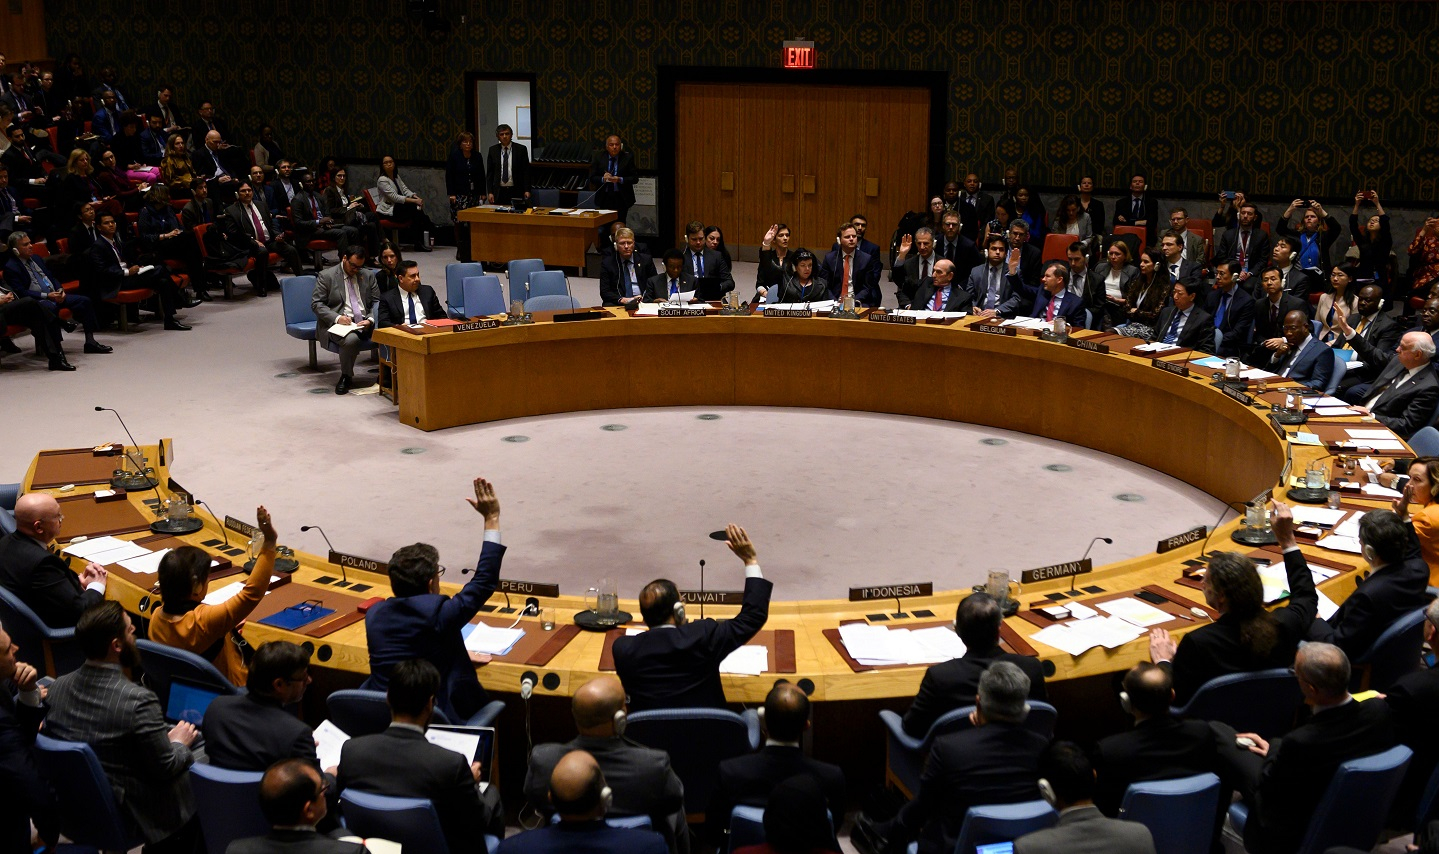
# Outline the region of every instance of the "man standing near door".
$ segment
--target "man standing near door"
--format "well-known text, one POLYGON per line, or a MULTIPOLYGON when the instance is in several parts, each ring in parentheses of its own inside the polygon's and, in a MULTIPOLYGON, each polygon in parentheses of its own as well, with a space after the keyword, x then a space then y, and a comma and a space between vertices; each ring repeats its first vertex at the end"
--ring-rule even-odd
POLYGON ((596 191, 593 205, 597 208, 617 210, 619 221, 627 221, 627 215, 635 200, 633 183, 636 177, 632 154, 624 150, 619 134, 612 134, 606 138, 604 150, 595 154, 590 165, 589 185, 596 191))
POLYGON ((489 148, 486 172, 488 181, 487 200, 489 204, 508 205, 515 198, 529 199, 530 195, 530 173, 527 146, 512 141, 513 131, 508 124, 500 124, 496 130, 497 143, 489 148))

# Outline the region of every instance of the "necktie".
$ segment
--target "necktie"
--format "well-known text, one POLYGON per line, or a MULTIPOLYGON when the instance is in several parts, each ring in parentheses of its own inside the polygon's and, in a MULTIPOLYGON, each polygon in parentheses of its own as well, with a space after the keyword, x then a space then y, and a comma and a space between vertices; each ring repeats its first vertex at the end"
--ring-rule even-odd
POLYGON ((351 313, 351 317, 357 321, 363 319, 363 311, 357 289, 357 286, 353 277, 346 277, 347 298, 351 313))
POLYGON ((943 305, 943 292, 940 290, 936 290, 933 299, 931 310, 936 311, 942 311, 943 305))
POLYGON ((1178 271, 1179 265, 1177 262, 1170 264, 1171 283, 1178 281, 1178 271))
POLYGON ((1241 269, 1247 267, 1247 246, 1249 239, 1249 232, 1243 231, 1240 235, 1240 241, 1239 264, 1241 269))
POLYGON ((841 299, 849 295, 850 291, 851 261, 851 256, 845 254, 843 262, 843 284, 841 292, 841 299))
POLYGON ((992 309, 996 306, 999 292, 999 272, 997 267, 991 267, 989 270, 989 282, 985 308, 992 309))
POLYGON ((609 160, 609 166, 608 171, 613 177, 617 172, 617 167, 616 158, 612 157, 609 160))
POLYGON ((502 161, 501 180, 502 184, 506 184, 510 183, 509 161, 509 149, 507 147, 502 149, 502 161))
POLYGON ((252 203, 248 207, 256 238, 262 242, 268 242, 268 235, 255 207, 252 203))
POLYGON ((414 325, 418 323, 415 307, 414 297, 413 293, 407 295, 409 319, 410 324, 414 325))
POLYGON ((638 290, 635 269, 633 259, 625 265, 626 275, 625 281, 626 283, 626 296, 633 296, 637 294, 638 290))
POLYGON ((1140 197, 1135 197, 1133 200, 1133 219, 1136 220, 1142 218, 1142 203, 1140 197))
POLYGON ((1280 376, 1289 377, 1299 357, 1308 344, 1307 340, 1305 345, 1295 351, 1291 356, 1287 362, 1280 376))
POLYGON ((1049 303, 1047 308, 1046 317, 1046 321, 1053 321, 1055 315, 1056 307, 1059 301, 1059 294, 1051 294, 1049 303))
POLYGON ((969 204, 972 206, 977 206, 977 198, 975 195, 971 194, 969 198, 969 204))
POLYGON ((1222 297, 1215 315, 1215 325, 1216 329, 1222 328, 1224 318, 1228 303, 1232 295, 1226 292, 1222 297))
POLYGON ((703 261, 702 254, 692 251, 693 265, 696 277, 704 276, 703 261))
POLYGON ((32 257, 29 261, 28 265, 30 269, 32 280, 41 292, 46 293, 51 293, 55 290, 50 284, 50 280, 32 257))
POLYGON ((921 281, 929 276, 928 269, 928 260, 924 258, 921 258, 920 271, 920 275, 919 277, 921 281))
POLYGON ((1362 317, 1359 323, 1355 329, 1355 334, 1362 337, 1364 331, 1368 324, 1369 320, 1367 317, 1362 317))
POLYGON ((1174 318, 1163 340, 1164 344, 1173 344, 1177 343, 1178 333, 1180 325, 1183 319, 1183 313, 1176 309, 1174 318))

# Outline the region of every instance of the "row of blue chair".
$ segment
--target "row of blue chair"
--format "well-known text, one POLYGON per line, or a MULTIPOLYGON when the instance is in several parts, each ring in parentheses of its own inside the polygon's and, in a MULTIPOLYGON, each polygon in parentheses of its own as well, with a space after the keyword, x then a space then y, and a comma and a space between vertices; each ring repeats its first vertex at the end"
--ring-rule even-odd
POLYGON ((527 310, 554 310, 541 307, 531 308, 530 299, 543 296, 563 297, 570 295, 565 274, 558 270, 546 270, 542 259, 518 259, 508 263, 509 298, 506 302, 497 276, 485 273, 480 263, 452 263, 446 265, 446 302, 451 316, 457 319, 484 315, 504 314, 511 303, 518 302, 525 304, 527 310))

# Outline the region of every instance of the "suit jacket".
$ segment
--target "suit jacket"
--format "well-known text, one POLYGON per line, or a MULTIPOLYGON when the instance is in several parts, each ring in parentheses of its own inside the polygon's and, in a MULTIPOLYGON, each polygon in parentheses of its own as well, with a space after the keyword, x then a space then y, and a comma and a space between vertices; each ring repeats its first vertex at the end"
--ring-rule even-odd
POLYGON ((632 154, 626 150, 622 150, 616 159, 617 167, 611 174, 619 176, 621 180, 618 184, 602 182, 603 176, 610 171, 608 151, 601 150, 594 155, 591 161, 588 182, 591 188, 597 190, 594 203, 596 207, 620 210, 624 210, 634 204, 634 182, 637 176, 632 154))
POLYGON ((453 722, 461 723, 476 713, 488 700, 466 651, 461 630, 478 612, 496 588, 505 549, 503 545, 487 541, 483 545, 476 569, 470 579, 455 597, 426 593, 413 596, 391 598, 375 605, 367 613, 365 623, 371 672, 363 687, 373 690, 386 690, 390 673, 395 664, 408 659, 423 658, 433 662, 442 675, 443 684, 435 705, 453 722))
POLYGON ((573 750, 585 750, 595 757, 614 796, 610 812, 615 815, 649 816, 655 829, 665 834, 666 841, 677 848, 680 839, 687 848, 688 840, 684 826, 684 791, 682 783, 672 768, 669 755, 665 751, 648 748, 624 737, 600 737, 580 735, 568 742, 536 745, 531 754, 524 784, 525 799, 546 818, 555 813, 548 796, 550 776, 561 758, 573 750))
POLYGON ((352 738, 343 745, 337 775, 337 784, 341 791, 349 789, 390 796, 429 799, 434 806, 451 854, 484 851, 483 835, 486 831, 486 811, 479 796, 469 762, 458 753, 429 743, 421 732, 402 726, 391 725, 384 732, 352 738))
MULTIPOLYGON (((198 177, 202 177, 208 182, 215 176, 217 165, 237 181, 248 180, 248 169, 244 162, 244 155, 238 147, 224 148, 215 153, 202 144, 191 148, 190 152, 192 164, 198 177)), ((265 200, 261 197, 257 196, 257 206, 265 200)))
MULTIPOLYGON (((1180 330, 1176 345, 1206 352, 1214 350, 1214 325, 1212 316, 1200 306, 1196 300, 1191 309, 1189 317, 1180 330)), ((1177 312, 1177 307, 1171 303, 1162 309, 1153 328, 1153 340, 1157 342, 1165 338, 1177 312)))
MULTIPOLYGON (((621 277, 622 273, 618 257, 614 254, 607 254, 602 257, 600 276, 600 291, 603 305, 608 306, 620 305, 620 297, 630 295, 622 290, 621 277)), ((636 249, 632 256, 635 268, 636 282, 639 285, 642 299, 647 280, 657 274, 655 262, 649 255, 636 249)))
POLYGON ((1255 301, 1253 333, 1251 337, 1251 354, 1248 361, 1252 364, 1268 360, 1270 351, 1262 346, 1265 340, 1283 336, 1282 327, 1284 318, 1289 312, 1297 310, 1306 310, 1307 303, 1287 293, 1281 295, 1277 309, 1277 321, 1275 317, 1276 308, 1261 291, 1261 298, 1255 301))
POLYGON ((249 212, 237 202, 227 207, 220 217, 220 228, 224 233, 228 242, 236 248, 248 253, 256 251, 254 242, 257 240, 269 247, 275 240, 282 238, 279 227, 275 222, 267 206, 257 199, 254 208, 269 236, 269 240, 265 240, 257 233, 249 212))
MULTIPOLYGON (((957 280, 952 280, 949 297, 943 306, 941 310, 948 312, 955 312, 968 311, 972 308, 973 298, 965 284, 957 280)), ((927 279, 919 285, 912 305, 916 309, 930 309, 936 292, 936 287, 931 279, 927 279)))
MULTIPOLYGON (((913 304, 916 291, 923 283, 929 281, 935 263, 942 257, 933 252, 927 260, 927 270, 922 277, 920 271, 921 258, 917 252, 912 252, 900 263, 896 263, 891 269, 889 279, 896 287, 896 295, 899 308, 909 307, 913 304)), ((955 275, 955 282, 966 283, 968 276, 968 270, 961 272, 957 269, 955 275)))
POLYGON ((782 266, 774 249, 760 251, 756 280, 756 288, 763 287, 769 288, 779 286, 784 277, 793 273, 793 250, 789 251, 786 255, 782 266))
POLYGON ((194 815, 195 809, 187 771, 196 759, 190 748, 169 740, 170 726, 165 720, 155 693, 128 680, 118 665, 88 663, 56 680, 49 689, 46 734, 56 739, 88 743, 94 750, 116 796, 121 813, 147 843, 155 843, 175 833, 194 815))
POLYGON ((994 218, 996 203, 993 197, 983 192, 977 193, 977 202, 971 203, 968 193, 961 192, 957 208, 961 215, 961 233, 972 241, 977 240, 983 225, 994 218))
POLYGON ((202 728, 208 757, 216 767, 242 771, 263 771, 276 762, 292 758, 308 759, 318 765, 313 730, 293 713, 282 708, 276 700, 256 693, 217 697, 205 711, 202 728))
MULTIPOLYGON (((312 308, 318 319, 317 329, 324 330, 333 325, 346 305, 347 294, 343 266, 339 264, 322 271, 316 278, 316 283, 312 298, 312 308)), ((367 314, 372 310, 380 296, 371 271, 361 270, 357 276, 357 291, 367 314)))
POLYGON ((207 198, 202 202, 191 198, 180 212, 181 224, 188 231, 192 231, 196 225, 204 223, 214 223, 216 219, 216 213, 214 207, 214 202, 207 198))
POLYGON ((1027 834, 1014 841, 1014 854, 1155 854, 1155 847, 1151 832, 1144 824, 1107 817, 1092 804, 1063 811, 1056 826, 1027 834))
MULTIPOLYGON (((1380 309, 1356 336, 1368 342, 1379 355, 1393 352, 1404 332, 1393 318, 1380 309)), ((1370 382, 1376 378, 1383 365, 1375 365, 1361 359, 1362 365, 1356 368, 1352 361, 1345 375, 1346 385, 1352 385, 1358 382, 1370 382)), ((1346 346, 1350 349, 1356 349, 1352 343, 1344 342, 1336 342, 1330 346, 1340 349, 1346 346)), ((1357 328, 1358 318, 1351 317, 1349 322, 1352 328, 1357 328)))
MULTIPOLYGON (((1295 297, 1302 302, 1306 310, 1312 314, 1313 308, 1308 300, 1311 292, 1318 289, 1320 285, 1311 274, 1295 265, 1292 265, 1284 276, 1284 293, 1295 297)), ((1261 300, 1263 294, 1259 279, 1255 279, 1256 300, 1261 300)))
POLYGON ((1405 615, 1425 607, 1429 600, 1425 592, 1428 585, 1429 570, 1421 555, 1417 537, 1412 536, 1411 526, 1410 551, 1401 563, 1373 570, 1327 621, 1330 632, 1326 640, 1344 650, 1351 660, 1365 653, 1384 630, 1405 615))
POLYGON ((29 180, 44 177, 43 167, 28 142, 19 145, 11 144, 0 157, 0 164, 4 164, 8 169, 10 176, 9 187, 18 197, 38 194, 39 188, 28 184, 29 180))
POLYGON ((997 646, 990 650, 969 650, 960 658, 932 665, 927 669, 917 693, 903 720, 903 730, 912 737, 922 738, 939 717, 955 709, 974 704, 980 676, 995 661, 1005 661, 1017 665, 1030 679, 1029 699, 1045 701, 1047 697, 1042 664, 1037 658, 1004 652, 997 646))
POLYGON ((1309 721, 1282 738, 1271 741, 1267 756, 1260 770, 1248 819, 1244 831, 1244 848, 1255 854, 1273 854, 1297 850, 1315 810, 1339 765, 1350 759, 1371 755, 1389 748, 1395 743, 1390 710, 1384 702, 1351 702, 1315 713, 1309 721))
POLYGON ((772 286, 772 290, 766 296, 766 303, 792 303, 819 302, 829 298, 829 285, 822 277, 812 277, 807 285, 802 285, 799 279, 791 272, 786 273, 781 281, 772 286))
POLYGON ((845 775, 839 766, 809 758, 800 747, 769 744, 756 753, 724 759, 718 767, 718 780, 705 816, 712 831, 721 831, 727 826, 733 807, 737 805, 765 806, 776 786, 796 775, 807 774, 814 778, 823 793, 836 826, 843 821, 846 804, 845 775))
MULTIPOLYGON (((999 279, 1000 283, 999 292, 994 308, 997 314, 1003 317, 1012 318, 1017 314, 1024 294, 1024 285, 1019 275, 1008 273, 1007 268, 1001 264, 999 279)), ((983 264, 971 270, 967 285, 972 294, 974 307, 977 311, 985 309, 988 290, 988 264, 983 264)))
MULTIPOLYGON (((1082 298, 1065 289, 1052 299, 1060 300, 1055 315, 1065 317, 1072 330, 1085 328, 1085 306, 1082 298)), ((1033 301, 1029 311, 1024 313, 1029 317, 1046 318, 1051 299, 1050 293, 1042 289, 1032 291, 1033 301)))
MULTIPOLYGON (((645 281, 642 291, 642 301, 646 302, 665 301, 668 297, 669 280, 663 271, 656 275, 652 276, 645 281)), ((678 281, 679 290, 683 292, 693 288, 692 278, 687 278, 682 274, 678 281)))
MULTIPOLYGON (((527 146, 517 142, 511 142, 510 169, 514 193, 521 194, 530 189, 530 165, 527 146)), ((501 185, 501 145, 497 143, 490 147, 487 158, 486 173, 489 194, 497 193, 501 185)))
POLYGON ((55 628, 73 627, 84 610, 105 600, 103 592, 82 589, 78 575, 70 569, 64 558, 51 553, 37 540, 13 531, 0 539, 0 585, 14 593, 48 626, 55 628))
POLYGON ((725 708, 725 697, 718 671, 718 664, 732 652, 749 641, 766 623, 773 584, 767 578, 746 578, 741 610, 733 619, 722 621, 711 619, 695 620, 673 628, 659 627, 638 635, 618 638, 612 647, 616 671, 630 698, 630 708, 634 711, 662 708, 704 707, 725 708))
POLYGON ((362 844, 341 841, 317 832, 301 830, 273 830, 267 835, 236 840, 230 843, 224 854, 364 854, 369 850, 362 844))
POLYGON ((1378 371, 1374 381, 1366 386, 1353 388, 1345 393, 1344 398, 1352 403, 1361 403, 1373 395, 1373 389, 1388 384, 1371 409, 1378 421, 1405 440, 1429 424, 1439 401, 1439 377, 1432 368, 1420 371, 1397 388, 1392 383, 1406 371, 1393 349, 1382 351, 1358 334, 1348 341, 1363 362, 1378 371))
MULTIPOLYGON (((297 192, 293 198, 280 206, 282 213, 288 207, 291 220, 300 239, 305 240, 310 239, 321 227, 320 221, 329 215, 326 208, 322 192, 317 190, 312 193, 308 193, 302 189, 297 192)), ((283 191, 276 184, 277 195, 283 196, 283 191)), ((340 224, 332 221, 331 228, 340 224)))
MULTIPOLYGON (((1272 256, 1272 238, 1256 222, 1250 231, 1242 269, 1251 273, 1253 277, 1257 278, 1261 270, 1270 263, 1272 256)), ((1214 261, 1228 260, 1239 263, 1241 254, 1241 231, 1236 225, 1230 225, 1219 241, 1214 253, 1214 261)))
MULTIPOLYGON (((1254 326, 1256 305, 1247 290, 1235 284, 1222 320, 1216 328, 1223 334, 1216 356, 1241 358, 1248 345, 1249 337, 1254 326)), ((1208 294, 1206 309, 1212 316, 1217 318, 1219 306, 1225 295, 1223 291, 1215 289, 1208 294)))
POLYGON ((1165 274, 1169 275, 1172 282, 1183 281, 1181 282, 1199 283, 1201 279, 1202 265, 1190 260, 1182 254, 1176 271, 1171 271, 1168 259, 1161 259, 1160 266, 1165 274))
POLYGON ((1086 206, 1081 197, 1080 205, 1081 211, 1089 216, 1092 234, 1101 235, 1108 234, 1105 204, 1097 198, 1092 198, 1086 206))
MULTIPOLYGON (((705 275, 719 278, 722 293, 730 293, 735 287, 730 264, 718 251, 706 248, 700 254, 700 263, 705 275)), ((681 290, 693 289, 693 283, 696 278, 696 267, 693 253, 687 247, 682 250, 683 259, 682 278, 691 285, 681 290)))
POLYGON ((25 840, 29 835, 28 823, 23 820, 28 815, 45 838, 58 833, 58 816, 55 810, 54 798, 35 762, 32 750, 36 734, 45 719, 46 705, 32 706, 19 701, 13 682, 0 682, 0 784, 7 793, 7 805, 0 808, 0 838, 11 840, 11 822, 24 823, 25 840))
MULTIPOLYGON (((882 300, 882 296, 879 286, 879 278, 881 267, 879 257, 870 255, 857 248, 852 261, 853 294, 857 305, 873 307, 879 306, 882 300)), ((816 275, 829 283, 830 298, 838 300, 842 292, 843 274, 843 255, 837 250, 831 250, 823 259, 816 275)))
POLYGON ((1038 799, 1038 761, 1048 745, 1048 739, 1019 724, 990 723, 975 728, 941 736, 935 740, 923 772, 917 796, 900 810, 896 820, 906 839, 918 837, 920 854, 949 854, 953 852, 966 813, 970 806, 1015 803, 1038 799))
POLYGON ((936 258, 945 258, 955 264, 955 279, 962 281, 967 277, 969 272, 984 261, 982 253, 971 239, 963 234, 962 230, 957 239, 951 244, 946 241, 943 233, 935 233, 934 238, 934 254, 936 258))
MULTIPOLYGON (((38 300, 44 298, 45 294, 35 288, 29 271, 17 256, 11 255, 4 266, 3 277, 6 286, 19 295, 27 295, 38 300)), ((49 267, 45 259, 36 254, 30 257, 48 279, 54 288, 61 288, 62 281, 49 267)))
MULTIPOLYGON (((383 327, 408 323, 408 308, 403 289, 397 287, 381 294, 377 325, 383 327)), ((443 319, 448 317, 434 289, 421 283, 415 295, 418 303, 422 307, 427 319, 443 319)))
POLYGON ((1181 238, 1183 246, 1183 257, 1197 266, 1202 267, 1205 261, 1205 238, 1198 234, 1186 228, 1181 238))
POLYGON ((666 854, 667 850, 663 837, 649 830, 610 827, 602 821, 549 825, 523 832, 505 839, 497 849, 498 854, 666 854))
POLYGON ((1175 718, 1167 716, 1137 722, 1133 729, 1103 738, 1099 741, 1095 755, 1096 785, 1095 804, 1105 815, 1117 816, 1127 789, 1132 783, 1172 779, 1207 772, 1219 773, 1219 747, 1223 737, 1205 721, 1175 718))
POLYGON ((1142 216, 1136 217, 1133 212, 1133 193, 1124 195, 1116 201, 1113 222, 1113 226, 1133 225, 1142 219, 1146 224, 1146 246, 1154 246, 1157 242, 1157 236, 1160 225, 1157 202, 1153 195, 1147 192, 1141 193, 1141 204, 1142 216))
POLYGON ((1284 559, 1290 592, 1288 603, 1284 607, 1271 612, 1276 622, 1277 641, 1267 656, 1257 656, 1245 646, 1240 637, 1240 621, 1230 614, 1192 630, 1181 639, 1170 667, 1173 677, 1176 704, 1184 705, 1204 682, 1221 675, 1290 666, 1299 641, 1305 639, 1317 612, 1318 601, 1312 577, 1302 553, 1296 549, 1284 553, 1284 559))
POLYGON ((1280 373, 1287 369, 1289 378, 1313 388, 1321 390, 1326 389, 1334 369, 1334 359, 1333 350, 1311 335, 1305 341, 1297 355, 1291 351, 1284 353, 1273 352, 1269 361, 1262 367, 1275 373, 1280 373), (1291 356, 1295 358, 1290 366, 1291 356))
POLYGON ((1413 819, 1421 794, 1439 759, 1439 731, 1432 725, 1439 713, 1439 668, 1409 672, 1388 688, 1385 701, 1391 709, 1397 741, 1410 747, 1414 752, 1391 813, 1398 820, 1390 826, 1407 827, 1413 819))

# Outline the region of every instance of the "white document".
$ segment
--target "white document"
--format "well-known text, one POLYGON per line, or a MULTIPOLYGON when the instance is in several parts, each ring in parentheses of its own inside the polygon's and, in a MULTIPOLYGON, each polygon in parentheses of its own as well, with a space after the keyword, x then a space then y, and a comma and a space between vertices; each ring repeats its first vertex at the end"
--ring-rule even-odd
POLYGON ((152 552, 146 555, 125 560, 119 561, 120 566, 132 572, 139 574, 152 574, 157 573, 160 562, 170 550, 166 549, 160 551, 152 552))
POLYGON ((929 628, 910 630, 910 638, 921 647, 936 661, 945 661, 962 657, 966 651, 966 647, 954 630, 943 625, 929 628))
POLYGON ((1308 406, 1321 407, 1348 407, 1349 404, 1345 401, 1331 396, 1313 396, 1303 398, 1304 404, 1308 406))
POLYGON ((313 732, 318 760, 322 769, 328 769, 338 766, 343 745, 351 737, 326 718, 313 732))
POLYGON ((1305 432, 1297 432, 1289 436, 1290 444, 1299 445, 1321 446, 1323 442, 1316 434, 1305 432))
POLYGON ((1258 567, 1258 572, 1262 582, 1264 603, 1269 604, 1284 598, 1289 595, 1287 571, 1282 564, 1258 567))
POLYGON ((339 323, 335 323, 326 331, 330 334, 342 338, 352 334, 356 334, 360 331, 358 326, 354 324, 345 325, 339 323))
POLYGON ((1387 498, 1394 499, 1402 497, 1402 492, 1385 487, 1379 484, 1369 483, 1361 486, 1361 493, 1366 496, 1381 498, 1387 498))
POLYGON ((625 637, 631 637, 645 633, 646 629, 634 627, 628 627, 625 631, 625 637))
POLYGON ((1347 406, 1319 406, 1315 408, 1315 413, 1319 416, 1324 417, 1349 416, 1358 414, 1351 408, 1347 406))
POLYGON ((1351 439, 1368 439, 1389 440, 1394 438, 1394 434, 1386 429, 1360 429, 1348 428, 1344 431, 1351 439))
POLYGON ((1031 636, 1030 640, 1070 654, 1077 657, 1097 645, 1092 639, 1080 633, 1076 633, 1071 630, 1068 624, 1057 624, 1043 629, 1031 636))
POLYGON ((116 564, 122 561, 142 557, 150 553, 151 549, 128 542, 117 548, 93 555, 89 560, 102 565, 109 565, 116 564))
POLYGON ((1098 616, 1098 612, 1087 606, 1077 602, 1069 602, 1064 605, 1068 610, 1073 618, 1077 620, 1083 620, 1098 616))
POLYGON ((964 312, 953 312, 926 310, 900 309, 893 309, 888 313, 900 316, 911 316, 921 319, 939 319, 962 318, 968 315, 964 312))
POLYGON ((1355 513, 1346 520, 1335 527, 1331 533, 1336 536, 1352 538, 1357 540, 1359 535, 1359 525, 1361 514, 1355 513))
POLYGON ((126 546, 129 542, 112 536, 101 536, 78 543, 71 544, 63 548, 64 553, 81 559, 90 560, 92 555, 126 546))
POLYGON ((1332 534, 1318 540, 1316 544, 1322 548, 1357 554, 1362 554, 1362 548, 1357 537, 1340 536, 1336 534, 1332 534))
MULTIPOLYGON (((1042 318, 1020 317, 1015 318, 1003 321, 1000 325, 1003 327, 1015 327, 1019 328, 1040 330, 1052 328, 1052 322, 1042 318)), ((1159 349, 1167 348, 1171 345, 1159 345, 1159 349)))
POLYGON ((1297 524, 1317 524, 1329 527, 1337 525, 1349 512, 1345 510, 1301 505, 1295 505, 1291 509, 1294 520, 1297 524))
POLYGON ((1239 376, 1243 379, 1270 379, 1278 377, 1273 373, 1266 370, 1254 368, 1248 368, 1241 371, 1239 376))
POLYGON ((746 645, 738 648, 728 655, 719 665, 719 672, 738 675, 757 676, 766 672, 768 664, 768 647, 761 645, 746 645))
POLYGON ((466 758, 466 762, 473 762, 481 739, 478 735, 446 730, 439 730, 427 729, 425 733, 426 740, 430 743, 458 753, 466 758))
MULTIPOLYGON (((220 605, 239 594, 245 585, 245 579, 240 579, 209 591, 202 601, 207 605, 220 605)), ((272 582, 279 580, 281 576, 272 574, 272 582)), ((268 595, 272 591, 267 590, 264 595, 268 595)))
POLYGON ((1224 368, 1226 363, 1226 359, 1216 356, 1211 356, 1192 361, 1191 365, 1211 368, 1224 368))
POLYGON ((859 663, 870 665, 887 665, 908 663, 906 654, 891 641, 889 630, 882 626, 875 626, 862 623, 852 623, 839 626, 838 631, 849 655, 859 663))
POLYGON ((1136 598, 1128 597, 1101 603, 1096 606, 1099 610, 1140 627, 1146 628, 1175 620, 1174 616, 1136 598))
POLYGON ((826 313, 832 311, 836 304, 836 300, 826 299, 807 303, 801 302, 762 304, 758 307, 762 310, 811 310, 817 312, 826 313))
POLYGON ((1113 649, 1146 634, 1144 629, 1118 617, 1098 617, 1082 620, 1069 624, 1071 631, 1078 631, 1098 645, 1113 649))
POLYGON ((154 265, 144 265, 139 268, 136 275, 143 275, 151 272, 156 269, 154 265))
POLYGON ((463 631, 466 649, 478 653, 494 655, 503 655, 509 652, 518 641, 525 634, 525 630, 521 628, 510 629, 491 626, 484 623, 466 625, 463 631))
POLYGON ((1319 619, 1326 621, 1336 613, 1339 606, 1321 591, 1316 591, 1318 599, 1317 615, 1319 619))
POLYGON ((552 208, 548 213, 561 214, 568 213, 575 209, 565 208, 552 208))

